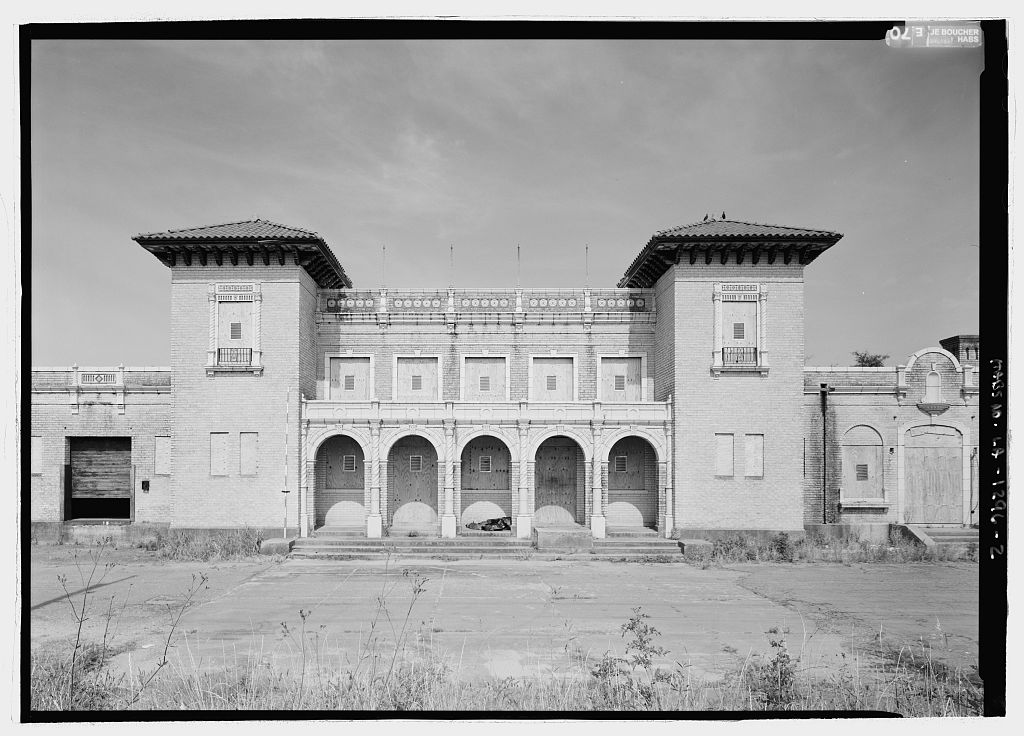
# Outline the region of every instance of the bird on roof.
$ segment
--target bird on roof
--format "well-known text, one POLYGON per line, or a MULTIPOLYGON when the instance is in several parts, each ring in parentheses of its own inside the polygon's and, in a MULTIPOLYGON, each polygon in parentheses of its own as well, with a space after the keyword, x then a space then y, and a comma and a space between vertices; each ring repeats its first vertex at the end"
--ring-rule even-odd
POLYGON ((721 217, 722 220, 725 220, 726 216, 725 210, 724 212, 723 210, 721 217))
POLYGON ((703 219, 704 222, 707 222, 709 218, 709 215, 706 213, 703 219))

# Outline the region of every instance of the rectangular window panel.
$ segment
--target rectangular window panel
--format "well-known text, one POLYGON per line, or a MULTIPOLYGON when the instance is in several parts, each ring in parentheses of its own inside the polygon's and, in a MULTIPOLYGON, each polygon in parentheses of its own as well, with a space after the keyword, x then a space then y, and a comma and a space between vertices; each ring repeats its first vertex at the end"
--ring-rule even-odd
POLYGON ((734 323, 733 328, 733 336, 735 340, 744 340, 744 323, 734 323))
POLYGON ((154 471, 155 475, 171 475, 171 438, 167 436, 155 436, 154 471))
POLYGON ((642 359, 638 357, 614 356, 605 356, 600 358, 599 395, 607 400, 630 402, 642 401, 642 359))
POLYGON ((464 357, 461 395, 464 401, 491 401, 504 398, 506 391, 506 357, 476 356, 464 357))
POLYGON ((614 472, 623 473, 627 471, 627 457, 623 455, 619 455, 614 457, 614 472))
POLYGON ((760 434, 747 434, 745 438, 744 458, 745 462, 745 475, 748 477, 763 477, 764 473, 764 436, 760 434))
POLYGON ((868 464, 856 464, 856 481, 868 481, 868 464))
POLYGON ((534 357, 531 362, 531 376, 530 399, 540 401, 574 401, 574 359, 570 357, 534 357))
POLYGON ((224 476, 228 475, 228 433, 218 432, 216 433, 210 433, 210 474, 217 476, 224 476))
POLYGON ((422 375, 411 375, 411 390, 418 391, 422 389, 422 375))
POLYGON ((42 436, 33 436, 31 439, 31 473, 37 475, 42 474, 42 436))
POLYGON ((479 462, 479 472, 491 472, 492 468, 491 461, 493 457, 486 455, 481 455, 479 462))
POLYGON ((356 455, 343 455, 343 461, 342 468, 343 472, 356 472, 356 455))
POLYGON ((733 434, 715 434, 715 474, 719 476, 733 476, 734 472, 734 438, 733 434))
POLYGON ((548 391, 553 391, 557 390, 557 377, 550 375, 546 377, 546 386, 548 391))
POLYGON ((626 375, 614 375, 614 390, 619 391, 624 391, 626 387, 626 375))
POLYGON ((240 322, 231 322, 230 325, 230 339, 235 340, 240 340, 242 337, 242 326, 240 322))
POLYGON ((409 468, 411 472, 421 472, 423 468, 423 457, 420 455, 411 455, 409 458, 409 468))
POLYGON ((240 474, 246 476, 252 476, 257 474, 258 458, 258 433, 252 432, 243 432, 239 434, 240 440, 240 474))
POLYGON ((372 381, 370 371, 370 357, 331 357, 330 366, 329 398, 349 401, 354 400, 369 400, 372 381))
POLYGON ((437 401, 441 400, 439 359, 435 357, 398 357, 396 363, 396 394, 393 398, 397 401, 412 401, 416 402, 431 401, 437 401))

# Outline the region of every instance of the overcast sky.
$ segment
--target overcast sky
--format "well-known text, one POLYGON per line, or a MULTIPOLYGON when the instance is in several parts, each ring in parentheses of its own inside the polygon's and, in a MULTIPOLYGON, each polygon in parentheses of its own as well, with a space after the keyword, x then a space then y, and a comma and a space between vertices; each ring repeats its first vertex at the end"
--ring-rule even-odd
POLYGON ((294 42, 46 41, 32 43, 32 364, 37 365, 169 365, 169 270, 129 238, 143 232, 261 218, 318 231, 327 241, 358 287, 377 288, 381 281, 381 244, 386 244, 388 287, 443 287, 449 284, 449 244, 456 248, 456 287, 515 286, 515 245, 521 244, 524 287, 583 286, 585 243, 590 245, 590 285, 613 286, 654 231, 726 212, 730 219, 837 230, 846 237, 806 269, 807 364, 849 364, 853 349, 887 353, 889 366, 949 335, 978 332, 978 98, 981 50, 893 50, 878 42, 565 41, 294 42))

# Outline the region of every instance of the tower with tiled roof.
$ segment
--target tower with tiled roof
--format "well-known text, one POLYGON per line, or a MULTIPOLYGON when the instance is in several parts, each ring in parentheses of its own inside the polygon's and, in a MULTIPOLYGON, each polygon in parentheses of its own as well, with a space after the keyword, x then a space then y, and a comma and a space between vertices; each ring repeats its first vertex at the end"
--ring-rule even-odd
POLYGON ((316 309, 318 288, 351 288, 351 281, 323 238, 314 232, 261 219, 135 235, 134 240, 171 269, 171 363, 173 388, 171 492, 175 527, 269 527, 275 519, 284 524, 286 507, 289 529, 297 530, 301 397, 315 395, 316 309))
POLYGON ((656 232, 626 271, 618 286, 655 289, 658 312, 655 341, 657 401, 672 396, 674 523, 684 535, 705 530, 756 529, 802 530, 802 463, 806 422, 802 412, 804 345, 804 268, 843 236, 830 231, 725 220, 708 220, 656 232))

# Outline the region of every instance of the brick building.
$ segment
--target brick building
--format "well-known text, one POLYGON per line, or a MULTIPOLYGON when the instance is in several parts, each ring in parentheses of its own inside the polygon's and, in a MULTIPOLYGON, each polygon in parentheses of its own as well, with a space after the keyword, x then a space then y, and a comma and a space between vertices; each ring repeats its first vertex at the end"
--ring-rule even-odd
POLYGON ((454 537, 471 522, 508 516, 520 538, 541 526, 579 524, 602 538, 610 528, 654 528, 662 535, 707 536, 733 530, 800 531, 818 521, 969 523, 977 417, 977 338, 962 336, 913 355, 904 368, 804 368, 804 270, 842 236, 826 231, 712 220, 658 232, 646 244, 615 288, 357 290, 323 239, 317 233, 258 220, 138 235, 133 239, 169 267, 171 275, 171 367, 160 369, 33 369, 31 517, 36 528, 115 520, 190 528, 264 527, 308 535, 321 527, 356 529, 370 537, 408 533, 454 537))

